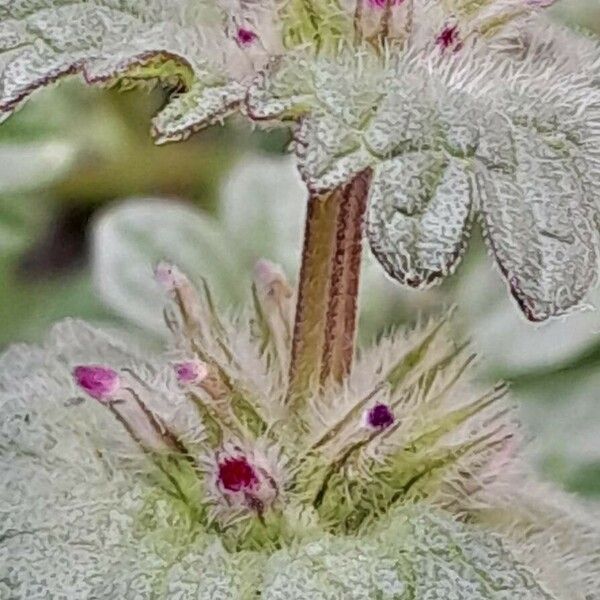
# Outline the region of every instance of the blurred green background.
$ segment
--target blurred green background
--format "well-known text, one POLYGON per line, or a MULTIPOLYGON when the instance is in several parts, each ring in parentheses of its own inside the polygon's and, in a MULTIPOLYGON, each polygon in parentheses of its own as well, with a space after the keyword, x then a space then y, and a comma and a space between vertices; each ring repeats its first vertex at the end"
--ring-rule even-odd
MULTIPOLYGON (((249 262, 264 253, 284 263, 292 279, 302 217, 302 192, 295 183, 287 183, 292 165, 285 160, 286 175, 279 179, 276 167, 290 140, 289 131, 255 131, 240 119, 231 119, 222 127, 213 127, 180 144, 154 147, 149 135, 149 121, 166 99, 165 89, 138 90, 127 93, 86 88, 74 80, 36 95, 26 107, 0 127, 0 349, 11 342, 40 340, 51 322, 66 316, 79 316, 96 322, 119 323, 124 315, 95 288, 91 266, 92 224, 105 209, 131 197, 163 198, 166 202, 184 200, 211 215, 229 241, 220 252, 235 254, 246 243, 240 263, 249 262)), ((360 338, 367 342, 391 324, 407 322, 456 301, 464 334, 473 338, 487 358, 482 362, 482 378, 509 378, 530 428, 537 436, 531 451, 542 472, 574 491, 600 497, 600 323, 593 313, 536 330, 518 317, 491 267, 480 242, 475 240, 460 272, 439 289, 423 293, 401 292, 369 264, 367 268, 360 338)), ((564 0, 555 7, 556 17, 600 35, 600 0, 564 0)), ((235 290, 221 295, 221 302, 237 302, 241 296, 235 290)), ((203 270, 203 257, 198 253, 198 270, 203 270)))

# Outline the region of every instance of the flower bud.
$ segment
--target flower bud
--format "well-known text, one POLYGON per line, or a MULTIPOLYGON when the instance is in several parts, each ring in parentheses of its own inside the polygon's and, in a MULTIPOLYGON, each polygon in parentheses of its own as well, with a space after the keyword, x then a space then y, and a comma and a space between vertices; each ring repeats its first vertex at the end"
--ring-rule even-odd
POLYGON ((165 261, 160 261, 156 266, 154 272, 156 281, 168 291, 173 291, 187 281, 187 279, 183 273, 174 265, 165 261))
POLYGON ((254 284, 257 294, 257 299, 267 327, 274 341, 278 356, 284 362, 291 335, 293 316, 293 300, 294 292, 280 266, 266 259, 259 259, 254 268, 254 284))
POLYGON ((245 452, 237 448, 230 452, 224 453, 217 458, 215 477, 217 489, 229 506, 243 507, 257 513, 262 514, 266 508, 272 506, 278 496, 278 488, 271 464, 260 453, 252 452, 245 452))
POLYGON ((181 453, 185 450, 176 437, 160 419, 146 405, 136 390, 127 383, 122 381, 117 371, 107 367, 95 365, 83 365, 74 367, 73 374, 76 384, 88 394, 108 408, 136 442, 146 449, 159 452, 176 452, 181 453))
POLYGON ((401 5, 405 0, 366 0, 366 4, 370 7, 376 9, 384 10, 389 6, 391 7, 401 5))
POLYGON ((252 45, 258 38, 257 34, 253 30, 241 27, 237 30, 235 39, 239 46, 244 48, 252 45))
POLYGON ((102 402, 107 402, 113 398, 115 393, 120 389, 120 377, 116 371, 108 367, 93 365, 82 365, 74 368, 73 372, 73 376, 77 385, 92 397, 102 402))
POLYGON ((362 0, 362 6, 360 12, 360 26, 363 38, 374 40, 381 36, 390 39, 404 39, 408 33, 408 29, 412 20, 412 2, 405 0, 362 0))
POLYGON ((457 24, 447 24, 436 37, 436 45, 443 51, 450 50, 457 52, 461 49, 463 45, 457 24))
POLYGON ((255 265, 254 270, 254 281, 257 286, 265 292, 265 294, 276 299, 290 298, 293 294, 293 292, 282 269, 278 264, 266 259, 259 259, 255 265))
POLYGON ((383 430, 393 425, 395 418, 391 409, 387 404, 380 403, 368 410, 365 414, 365 422, 370 428, 383 430))
POLYGON ((195 329, 200 321, 201 309, 198 293, 186 275, 182 272, 174 265, 165 261, 160 261, 155 268, 155 279, 174 299, 177 305, 184 324, 188 331, 195 329))
POLYGON ((218 466, 218 473, 219 483, 223 489, 231 492, 250 491, 257 488, 259 484, 258 474, 252 466, 244 456, 230 457, 220 462, 218 466))
POLYGON ((208 368, 206 364, 199 360, 193 360, 174 364, 174 368, 178 382, 182 385, 200 384, 208 375, 208 368))

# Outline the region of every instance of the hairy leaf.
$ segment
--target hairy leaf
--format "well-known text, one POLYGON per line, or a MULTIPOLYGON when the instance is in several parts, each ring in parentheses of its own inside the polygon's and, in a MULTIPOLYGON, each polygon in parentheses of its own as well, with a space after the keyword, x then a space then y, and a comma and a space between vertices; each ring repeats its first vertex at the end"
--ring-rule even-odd
POLYGON ((176 105, 157 117, 154 128, 156 136, 163 141, 185 137, 191 132, 229 112, 244 97, 225 73, 224 56, 234 56, 240 49, 217 26, 220 11, 209 3, 186 0, 137 2, 126 0, 107 0, 74 2, 67 0, 11 0, 0 4, 0 120, 5 117, 34 91, 65 76, 80 73, 89 83, 126 85, 140 80, 157 80, 184 90, 176 101, 176 105), (214 51, 220 46, 222 53, 214 51))
POLYGON ((409 53, 376 61, 370 54, 342 55, 335 61, 317 61, 310 66, 293 54, 270 64, 248 93, 248 104, 257 112, 271 117, 299 112, 304 115, 294 138, 301 172, 310 189, 321 192, 336 188, 369 165, 373 168, 368 232, 373 252, 393 279, 417 287, 435 283, 454 270, 464 251, 473 215, 479 210, 488 241, 501 270, 527 318, 538 321, 561 314, 580 304, 596 280, 598 256, 597 152, 600 99, 590 80, 572 75, 557 58, 540 64, 536 57, 545 50, 540 39, 532 41, 518 64, 509 53, 494 57, 478 44, 469 45, 460 55, 423 58, 409 53), (304 71, 312 69, 313 76, 293 80, 289 74, 300 61, 304 71))
POLYGON ((417 154, 406 154, 381 165, 377 178, 372 187, 369 226, 369 236, 374 254, 391 276, 412 287, 422 287, 434 283, 452 271, 465 250, 473 209, 472 176, 468 168, 458 160, 417 154))
MULTIPOLYGON (((594 527, 561 528, 550 549, 539 543, 533 557, 529 542, 548 539, 538 532, 556 530, 545 515, 530 511, 528 495, 514 493, 530 481, 520 473, 512 481, 503 446, 499 455, 490 448, 511 433, 510 414, 501 400, 502 387, 480 398, 463 379, 465 362, 447 337, 446 328, 432 324, 426 330, 387 339, 362 357, 347 386, 326 391, 302 412, 286 409, 280 375, 287 367, 253 346, 259 344, 245 315, 231 320, 219 317, 207 293, 195 296, 181 273, 174 282, 181 310, 197 320, 164 354, 157 355, 121 337, 71 320, 56 327, 42 348, 16 345, 0 357, 0 465, 4 472, 0 487, 0 592, 8 597, 80 596, 104 599, 124 596, 235 599, 304 597, 406 600, 450 598, 577 600, 598 582, 597 563, 583 557, 578 544, 590 547, 594 527), (370 450, 364 460, 349 462, 345 480, 329 482, 346 502, 331 502, 325 515, 310 492, 322 479, 322 468, 336 468, 341 454, 356 441, 370 450), (269 428, 258 431, 235 420, 230 437, 217 448, 206 445, 197 401, 211 406, 223 429, 249 409, 263 416, 269 428), (70 374, 79 364, 106 365, 119 378, 113 396, 80 397, 87 389, 70 374), (222 457, 232 457, 251 468, 253 484, 241 493, 226 487, 221 473, 222 457), (206 377, 195 384, 182 382, 172 363, 190 355, 205 361, 206 377), (363 421, 362 409, 386 401, 396 417, 391 427, 380 429, 363 421), (324 445, 306 452, 333 414, 345 414, 358 407, 324 445), (583 567, 571 575, 569 591, 552 576, 563 558, 583 567), (518 513, 532 525, 514 530, 505 522, 518 513), (454 473, 427 478, 432 469, 456 463, 454 473), (175 444, 173 453, 146 444, 152 441, 175 444), (287 425, 295 420, 304 423, 292 436, 287 425), (383 474, 392 456, 401 458, 383 474), (457 514, 473 523, 468 526, 454 518, 457 514), (121 411, 123 422, 113 419, 114 411, 121 411), (419 485, 408 485, 423 473, 419 485)), ((581 511, 580 521, 594 523, 594 514, 581 511)))
POLYGON ((598 258, 596 247, 597 232, 594 221, 594 210, 577 169, 577 164, 571 158, 568 140, 516 130, 512 135, 514 151, 514 169, 504 171, 498 168, 479 172, 478 177, 484 233, 515 298, 528 318, 534 321, 540 321, 557 314, 562 314, 581 302, 595 281, 598 258))

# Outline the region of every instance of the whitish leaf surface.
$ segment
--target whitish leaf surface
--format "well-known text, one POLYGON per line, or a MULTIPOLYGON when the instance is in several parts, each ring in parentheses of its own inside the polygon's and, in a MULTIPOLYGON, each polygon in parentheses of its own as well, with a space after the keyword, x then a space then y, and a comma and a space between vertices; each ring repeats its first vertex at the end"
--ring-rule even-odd
POLYGON ((68 75, 80 73, 89 83, 110 84, 118 82, 125 85, 144 79, 159 80, 184 90, 173 107, 157 117, 154 126, 156 136, 161 140, 180 139, 231 110, 243 97, 243 91, 232 84, 224 66, 229 57, 239 61, 244 59, 236 43, 225 35, 218 23, 219 12, 215 4, 186 0, 137 2, 108 0, 73 2, 66 0, 11 0, 0 3, 0 120, 5 117, 35 90, 68 75))
POLYGON ((308 194, 300 178, 293 158, 289 156, 246 155, 228 173, 223 183, 218 206, 218 215, 225 231, 249 272, 259 258, 267 258, 283 265, 291 277, 297 272, 308 194))
POLYGON ((509 379, 538 370, 555 369, 575 359, 579 355, 587 351, 599 341, 600 325, 600 315, 594 307, 600 303, 600 294, 595 289, 587 300, 591 307, 562 318, 551 320, 533 327, 514 308, 514 302, 504 292, 505 287, 483 253, 468 264, 459 277, 454 298, 469 336, 485 358, 484 364, 495 376, 500 375, 509 379))
POLYGON ((600 562, 600 548, 598 541, 600 535, 597 505, 580 503, 571 494, 567 494, 551 485, 531 481, 525 486, 511 487, 510 475, 505 482, 493 485, 476 497, 475 519, 479 524, 490 526, 511 540, 510 548, 518 558, 527 562, 558 598, 567 597, 577 600, 596 600, 599 591, 598 578, 598 566, 600 562))
POLYGON ((378 177, 372 188, 369 229, 372 250, 377 258, 392 277, 412 287, 423 287, 435 282, 449 273, 454 269, 465 248, 473 211, 473 179, 467 168, 456 159, 437 158, 415 153, 402 156, 383 164, 379 170, 378 177))
POLYGON ((71 165, 74 158, 74 148, 67 143, 53 142, 34 142, 28 143, 6 142, 0 144, 0 194, 31 191, 48 184, 56 178, 61 176, 71 165))
POLYGON ((151 353, 128 340, 71 320, 55 327, 43 347, 15 346, 0 357, 0 465, 3 475, 0 485, 0 592, 10 598, 91 597, 106 600, 134 593, 140 597, 238 600, 299 598, 372 600, 475 598, 483 600, 580 600, 597 580, 597 563, 579 559, 578 544, 587 544, 590 528, 563 529, 551 552, 540 542, 532 558, 530 533, 553 528, 516 493, 528 483, 521 472, 514 482, 506 476, 506 443, 516 436, 502 385, 481 396, 464 377, 472 358, 456 350, 445 322, 431 323, 408 334, 395 334, 362 355, 346 387, 327 390, 297 409, 287 408, 281 376, 286 373, 290 344, 264 346, 263 324, 273 336, 282 322, 263 319, 269 306, 258 299, 253 312, 228 319, 182 276, 172 280, 172 343, 164 354, 151 353), (511 532, 502 509, 496 524, 495 501, 516 498, 511 510, 530 513, 527 527, 511 532), (563 557, 583 567, 572 574, 568 593, 549 576, 563 557), (190 381, 181 377, 179 355, 204 361, 204 377, 190 381), (370 418, 375 402, 382 402, 391 419, 384 428, 370 418), (223 432, 235 428, 226 439, 205 436, 211 421, 223 432), (251 478, 249 485, 226 471, 233 462, 251 478), (81 380, 81 370, 94 377, 81 380))
POLYGON ((538 65, 537 58, 545 50, 540 41, 530 43, 520 64, 507 54, 493 57, 475 43, 453 56, 441 54, 424 60, 417 55, 392 56, 384 64, 367 53, 309 64, 292 55, 271 64, 250 90, 248 103, 254 113, 266 117, 305 114, 295 136, 301 172, 310 189, 319 192, 335 188, 369 165, 373 168, 368 234, 376 257, 394 279, 417 288, 437 282, 455 268, 464 250, 472 215, 479 210, 490 247, 514 296, 529 320, 539 321, 564 313, 580 303, 596 279, 598 259, 597 151, 600 98, 588 78, 575 76, 551 60, 538 65), (290 78, 292 69, 313 70, 313 77, 290 78))
POLYGON ((159 261, 168 260, 184 266, 192 281, 199 286, 203 277, 213 282, 216 294, 230 302, 240 297, 241 291, 236 282, 241 275, 239 258, 231 248, 231 241, 219 224, 210 217, 193 208, 174 201, 151 199, 128 200, 107 211, 99 219, 94 229, 93 248, 93 263, 95 284, 103 300, 118 313, 138 325, 155 333, 166 334, 166 328, 162 315, 165 291, 153 280, 152 271, 159 261))
POLYGON ((524 600, 550 600, 554 598, 537 583, 533 574, 516 560, 503 546, 499 537, 483 535, 475 530, 457 523, 438 513, 403 508, 396 513, 389 523, 387 531, 378 535, 368 536, 359 544, 351 538, 327 538, 299 548, 293 552, 285 551, 275 554, 265 566, 266 572, 263 595, 269 600, 284 598, 315 598, 319 600, 332 600, 342 597, 354 600, 368 600, 372 598, 391 600, 464 598, 493 599, 516 598, 524 600))
POLYGON ((189 91, 174 98, 161 113, 153 119, 153 132, 157 142, 178 141, 184 139, 196 131, 206 126, 211 125, 220 120, 237 106, 245 94, 245 90, 242 85, 236 82, 224 84, 217 77, 211 81, 207 76, 208 81, 196 82, 192 85, 189 91))
POLYGON ((494 167, 485 173, 479 173, 479 186, 484 233, 501 270, 505 275, 511 291, 527 317, 534 321, 542 321, 555 314, 561 314, 580 303, 595 281, 598 262, 594 200, 585 189, 575 156, 571 156, 571 142, 566 134, 558 135, 556 131, 535 133, 531 130, 521 131, 517 129, 512 135, 514 154, 514 168, 504 172, 494 167))

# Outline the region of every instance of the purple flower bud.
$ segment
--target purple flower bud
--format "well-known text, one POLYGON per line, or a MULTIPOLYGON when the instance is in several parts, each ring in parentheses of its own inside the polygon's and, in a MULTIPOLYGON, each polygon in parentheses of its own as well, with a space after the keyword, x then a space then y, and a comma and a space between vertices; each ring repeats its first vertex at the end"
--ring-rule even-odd
POLYGON ((436 44, 443 50, 451 49, 455 52, 459 51, 462 47, 459 30, 457 25, 446 25, 436 38, 436 44))
POLYGON ((240 27, 237 31, 236 38, 237 43, 242 47, 246 47, 251 45, 256 41, 258 37, 255 32, 249 29, 240 27))
POLYGON ((193 360, 175 364, 174 367, 178 382, 183 385, 199 383, 207 377, 208 373, 207 365, 203 362, 198 360, 193 360))
POLYGON ((120 379, 118 373, 112 369, 103 366, 89 365, 76 366, 73 372, 73 376, 77 385, 94 398, 102 402, 110 400, 120 387, 120 379))
POLYGON ((387 428, 393 424, 395 420, 393 413, 388 405, 384 404, 377 404, 366 412, 366 423, 371 427, 377 429, 383 429, 387 428))
POLYGON ((218 464, 218 474, 219 482, 224 489, 230 492, 248 491, 254 489, 258 486, 259 482, 258 474, 254 468, 244 456, 228 457, 218 464))

